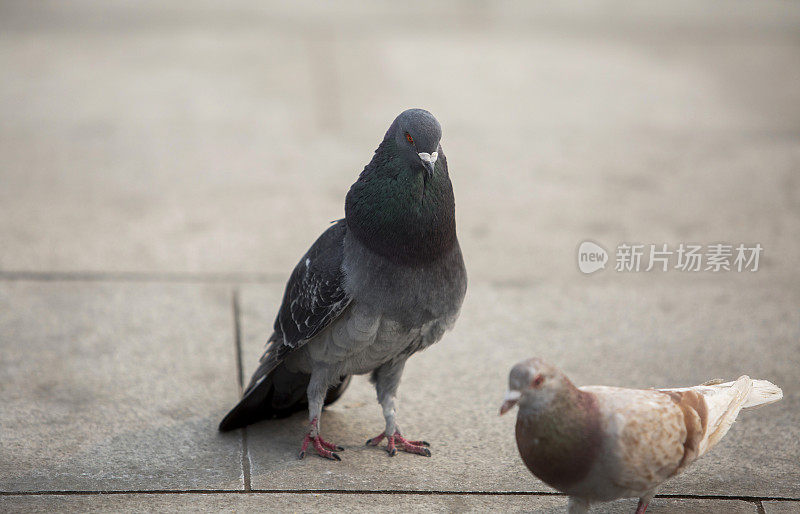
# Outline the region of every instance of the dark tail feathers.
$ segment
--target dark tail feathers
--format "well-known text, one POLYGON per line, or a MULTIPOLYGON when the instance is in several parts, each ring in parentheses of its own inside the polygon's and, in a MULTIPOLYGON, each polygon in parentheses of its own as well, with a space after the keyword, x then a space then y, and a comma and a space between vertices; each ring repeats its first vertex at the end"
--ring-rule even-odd
MULTIPOLYGON (((228 431, 243 427, 262 420, 286 417, 296 412, 307 409, 307 399, 306 390, 310 379, 310 375, 290 373, 285 371, 281 365, 268 374, 259 383, 256 379, 258 372, 240 401, 225 417, 219 425, 219 431, 228 431)), ((338 399, 346 389, 350 382, 351 376, 344 376, 339 383, 329 388, 324 404, 329 405, 338 399)))

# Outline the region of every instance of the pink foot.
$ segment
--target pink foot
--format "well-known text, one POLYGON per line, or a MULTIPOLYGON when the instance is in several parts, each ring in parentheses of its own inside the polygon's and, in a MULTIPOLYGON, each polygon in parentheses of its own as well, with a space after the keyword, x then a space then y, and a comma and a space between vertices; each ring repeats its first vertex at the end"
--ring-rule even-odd
POLYGON ((648 506, 649 502, 645 504, 640 498, 638 505, 637 504, 637 509, 635 514, 645 514, 645 512, 648 506))
POLYGON ((299 459, 303 459, 306 455, 306 451, 310 443, 313 443, 313 446, 318 454, 322 457, 334 460, 341 461, 341 458, 335 453, 332 451, 344 451, 344 448, 324 440, 318 433, 318 421, 315 417, 310 424, 309 432, 306 435, 303 441, 299 455, 299 459))
POLYGON ((431 451, 426 447, 430 446, 428 442, 424 441, 411 441, 407 440, 397 431, 391 436, 386 436, 384 432, 366 442, 367 445, 376 446, 386 437, 388 441, 387 450, 390 457, 396 456, 398 448, 406 452, 431 457, 431 451))

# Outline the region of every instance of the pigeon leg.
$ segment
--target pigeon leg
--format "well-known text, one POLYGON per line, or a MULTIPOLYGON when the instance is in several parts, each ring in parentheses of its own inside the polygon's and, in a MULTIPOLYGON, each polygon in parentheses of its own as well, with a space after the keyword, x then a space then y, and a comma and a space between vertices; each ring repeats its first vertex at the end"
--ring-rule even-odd
POLYGON ((656 488, 649 491, 644 495, 640 497, 635 514, 644 514, 650 502, 655 495, 657 488, 656 488))
POLYGON ((308 431, 303 441, 299 455, 300 460, 304 458, 309 444, 312 444, 317 453, 322 457, 339 461, 342 459, 334 451, 342 451, 345 449, 321 438, 319 420, 327 388, 323 374, 319 373, 313 373, 308 388, 309 417, 310 421, 308 431))
POLYGON ((378 400, 381 405, 386 423, 384 432, 375 437, 368 440, 366 445, 377 446, 385 437, 387 441, 387 452, 394 457, 399 449, 407 452, 431 457, 431 452, 427 447, 429 443, 422 441, 410 441, 403 437, 396 423, 396 410, 395 403, 397 390, 405 363, 405 359, 401 361, 391 361, 378 368, 373 374, 378 400))
POLYGON ((589 512, 589 508, 590 504, 587 500, 581 498, 570 496, 568 501, 567 512, 569 514, 585 514, 589 512))

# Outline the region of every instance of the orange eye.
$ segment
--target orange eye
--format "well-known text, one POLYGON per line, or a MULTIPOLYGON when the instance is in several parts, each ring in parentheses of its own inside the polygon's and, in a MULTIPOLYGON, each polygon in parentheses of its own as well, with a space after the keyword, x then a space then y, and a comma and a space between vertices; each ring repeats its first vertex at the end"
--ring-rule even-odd
POLYGON ((406 133, 405 136, 407 140, 410 144, 412 144, 414 143, 414 139, 410 135, 409 133, 406 133))
POLYGON ((540 374, 536 376, 535 376, 531 383, 531 386, 535 388, 536 387, 540 387, 544 380, 544 377, 540 374))

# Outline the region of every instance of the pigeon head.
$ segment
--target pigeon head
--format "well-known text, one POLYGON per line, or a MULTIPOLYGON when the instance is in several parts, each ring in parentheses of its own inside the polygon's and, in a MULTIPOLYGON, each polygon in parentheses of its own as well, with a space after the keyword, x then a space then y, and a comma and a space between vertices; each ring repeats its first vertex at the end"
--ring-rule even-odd
POLYGON ((440 153, 441 126, 436 118, 429 112, 423 109, 408 109, 400 114, 394 121, 387 132, 387 138, 393 138, 399 155, 403 158, 410 167, 425 170, 427 180, 433 176, 436 162, 440 153))
POLYGON ((515 428, 516 441, 521 458, 532 473, 549 485, 562 491, 579 483, 589 474, 602 445, 599 412, 595 396, 577 389, 561 371, 539 358, 532 358, 514 365, 509 376, 509 388, 500 411, 501 415, 518 404, 519 408, 515 428))
POLYGON ((349 232, 370 250, 394 262, 407 265, 416 265, 428 263, 444 255, 453 248, 457 241, 455 227, 455 201, 446 161, 440 142, 442 131, 440 124, 432 114, 422 109, 410 109, 403 112, 393 121, 373 156, 349 191, 345 204, 345 216, 349 232))
POLYGON ((570 380, 559 370, 542 359, 536 357, 517 363, 511 370, 509 376, 509 387, 500 410, 500 415, 504 414, 518 404, 524 409, 544 410, 555 400, 562 397, 561 393, 575 389, 570 380))

